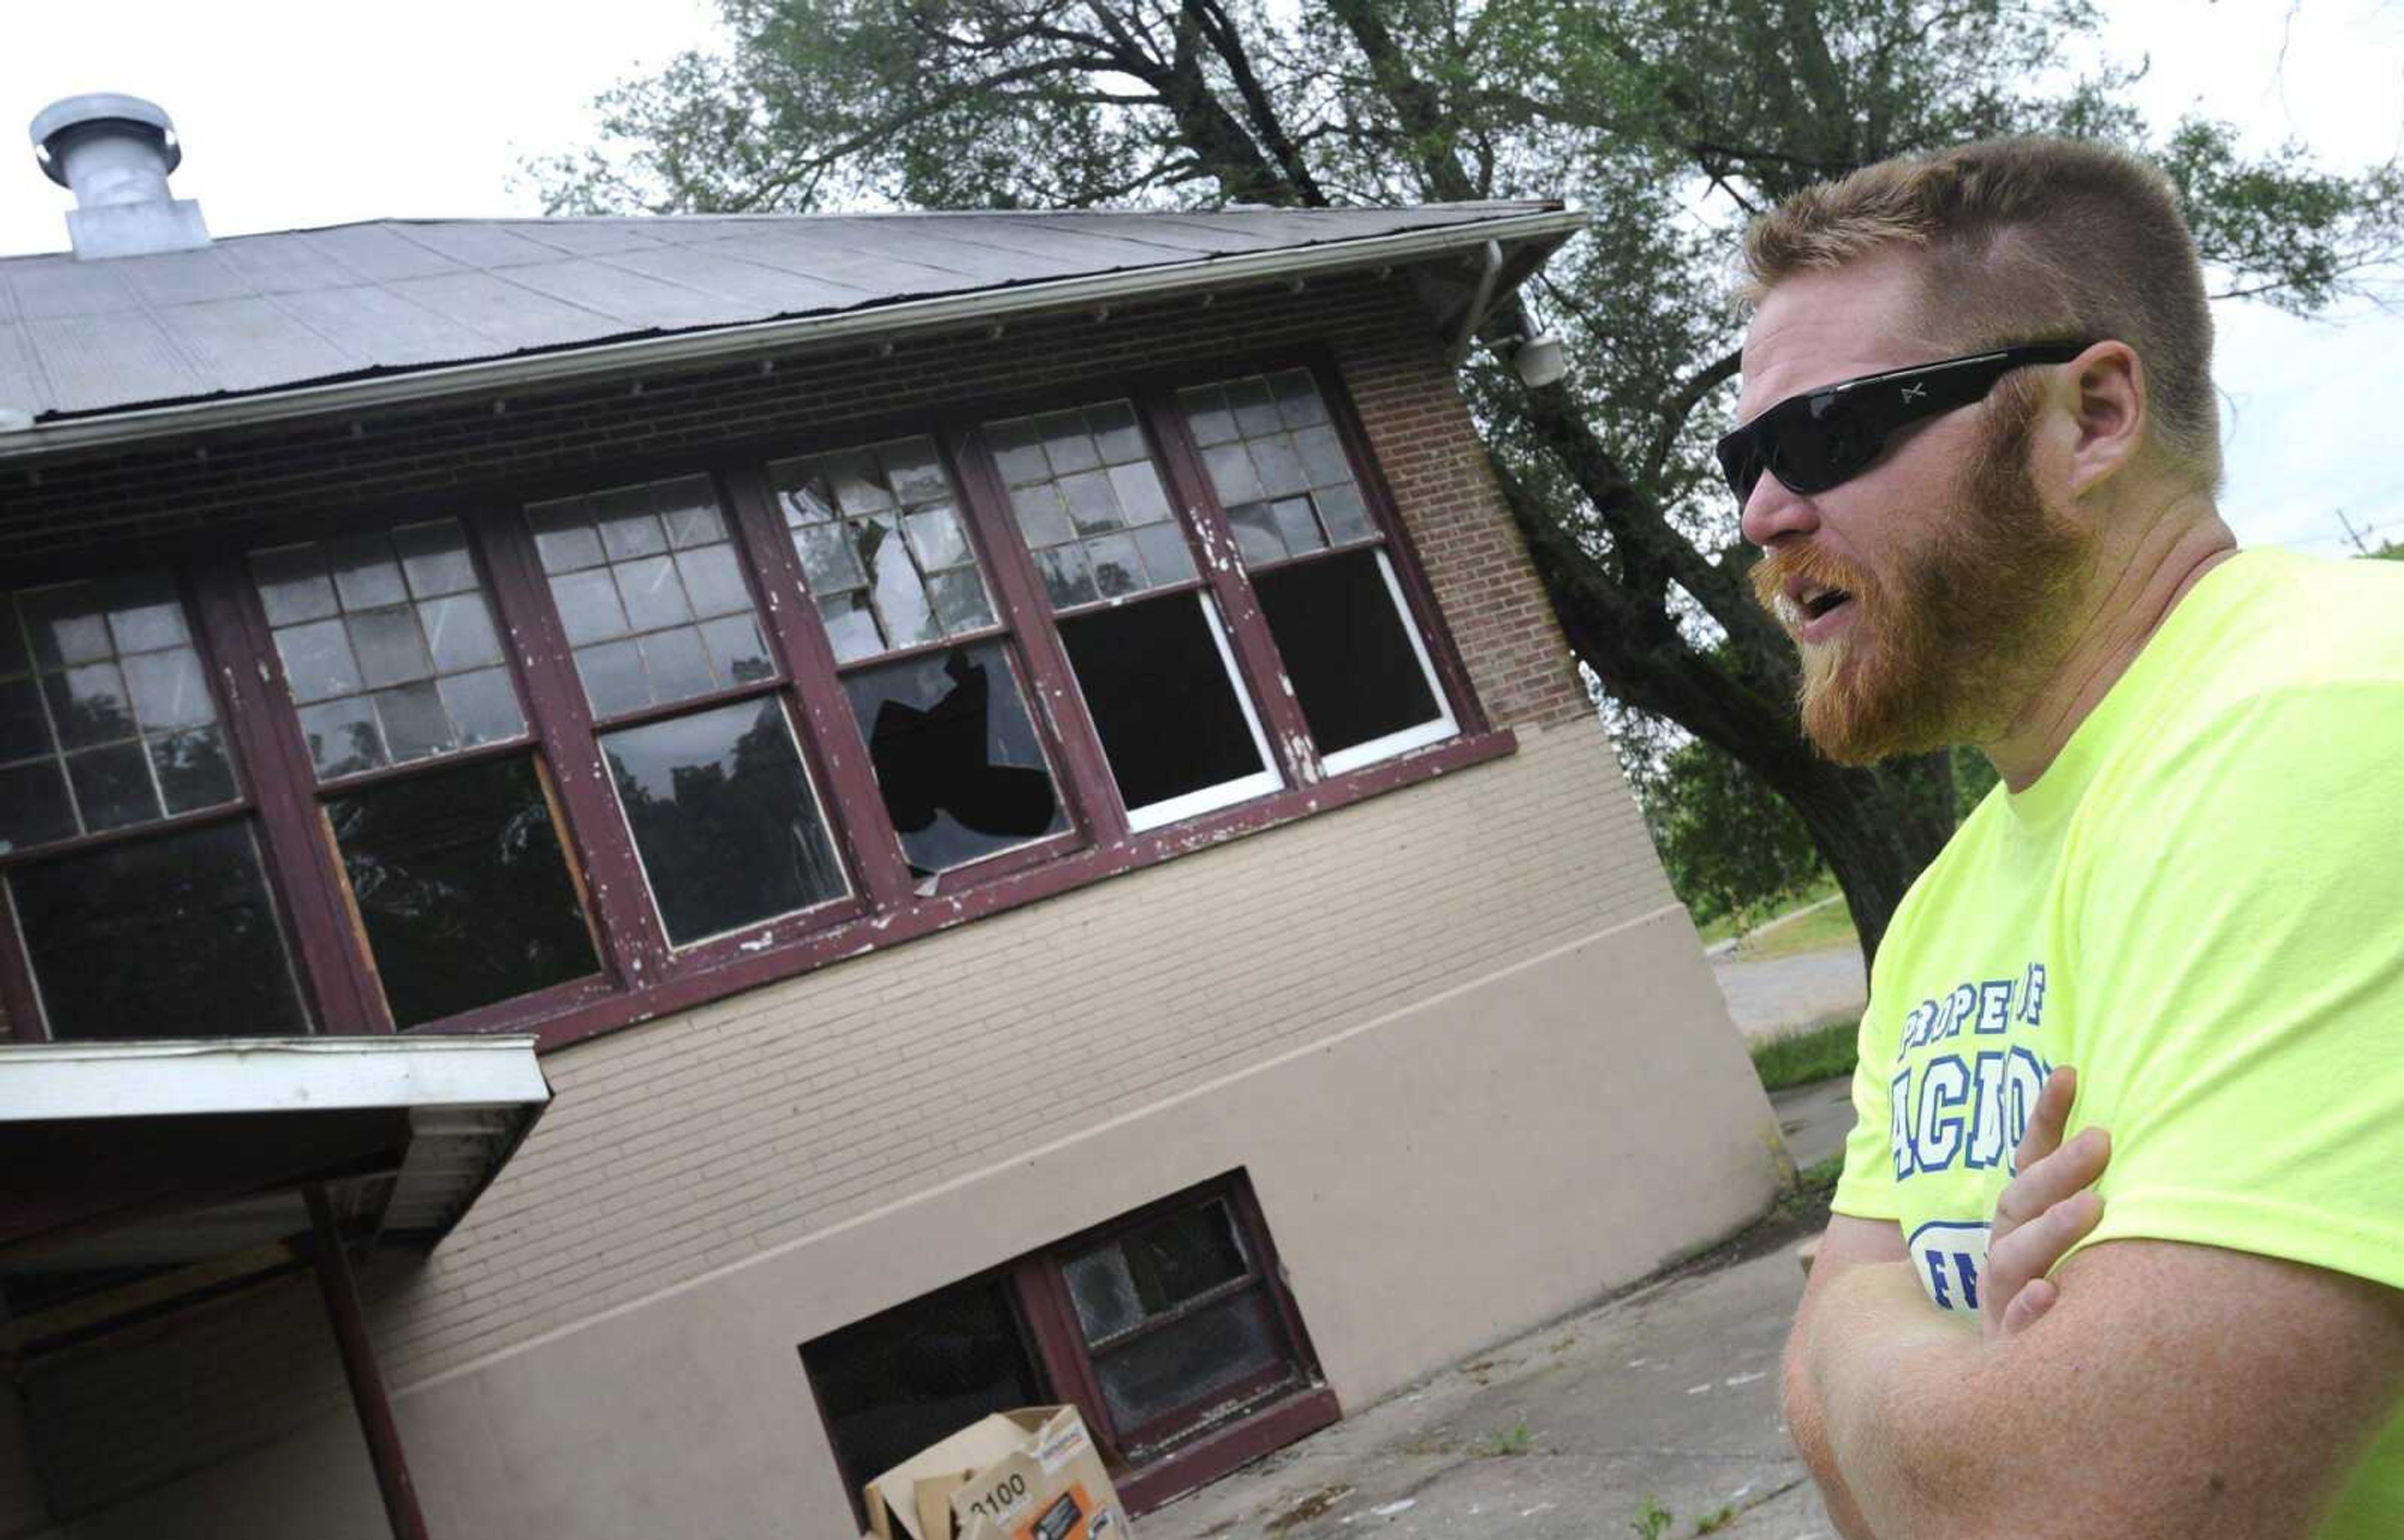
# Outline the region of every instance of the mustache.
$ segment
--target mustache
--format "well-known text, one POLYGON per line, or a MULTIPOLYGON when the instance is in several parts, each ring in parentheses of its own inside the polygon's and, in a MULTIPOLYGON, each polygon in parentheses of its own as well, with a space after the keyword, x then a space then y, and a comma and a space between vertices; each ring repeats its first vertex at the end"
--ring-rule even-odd
POLYGON ((1859 598, 1867 598, 1876 587, 1876 581, 1869 573, 1826 549, 1811 544, 1796 544, 1768 553, 1755 563, 1749 576, 1758 603, 1774 615, 1778 614, 1790 579, 1842 590, 1859 598))

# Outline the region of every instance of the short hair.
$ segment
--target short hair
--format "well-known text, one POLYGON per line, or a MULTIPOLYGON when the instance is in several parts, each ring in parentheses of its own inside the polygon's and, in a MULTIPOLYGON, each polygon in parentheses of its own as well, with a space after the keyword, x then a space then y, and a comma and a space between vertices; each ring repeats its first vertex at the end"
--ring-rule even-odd
POLYGON ((1922 252, 1920 321, 1926 342, 1959 353, 2036 340, 2118 340, 2142 360, 2153 436, 2165 461, 2215 492, 2222 475, 2218 416, 2211 377, 2213 326, 2197 249, 2170 182, 2159 169, 2118 148, 2092 142, 2034 136, 1997 139, 1880 162, 1790 197, 1751 224, 1744 240, 1745 298, 1755 301, 1779 281, 1801 272, 1835 269, 1889 246, 1922 252))

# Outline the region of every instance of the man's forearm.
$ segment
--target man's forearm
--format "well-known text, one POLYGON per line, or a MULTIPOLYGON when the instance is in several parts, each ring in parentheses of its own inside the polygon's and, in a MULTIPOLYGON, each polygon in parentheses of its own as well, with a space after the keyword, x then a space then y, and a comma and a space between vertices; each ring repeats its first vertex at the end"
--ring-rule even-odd
POLYGON ((1782 1403, 1789 1435, 1810 1472, 1822 1496, 1824 1506, 1843 1540, 1877 1540, 1846 1485, 1830 1444, 1816 1390, 1803 1368, 1810 1321, 1809 1314, 1799 1318, 1786 1352, 1782 1380, 1782 1403))
POLYGON ((1942 1373, 1942 1361, 1950 1354, 1976 1355, 1980 1348, 1976 1333, 1933 1309, 1908 1263, 1873 1263, 1852 1267, 1829 1284, 1799 1324, 1789 1351, 1788 1423, 1820 1486, 1832 1519, 1848 1540, 1918 1533, 1936 1473, 1918 1467, 1912 1452, 1921 1446, 1907 1427, 1911 1408, 1900 1404, 1906 1373, 1942 1373))

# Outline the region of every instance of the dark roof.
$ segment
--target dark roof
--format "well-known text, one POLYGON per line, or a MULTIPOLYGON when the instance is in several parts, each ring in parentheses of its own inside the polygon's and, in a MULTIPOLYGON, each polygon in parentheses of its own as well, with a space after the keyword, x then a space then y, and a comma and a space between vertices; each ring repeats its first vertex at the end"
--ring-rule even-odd
POLYGON ((945 297, 1008 294, 1029 286, 1125 273, 1140 291, 1150 272, 1167 287, 1217 263, 1257 274, 1263 259, 1352 245, 1379 248, 1414 232, 1448 231, 1472 246, 1489 226, 1559 212, 1559 203, 1515 202, 1381 209, 991 213, 385 221, 224 238, 203 249, 86 262, 63 253, 0 259, 0 406, 46 421, 242 395, 800 317, 832 316, 945 297))

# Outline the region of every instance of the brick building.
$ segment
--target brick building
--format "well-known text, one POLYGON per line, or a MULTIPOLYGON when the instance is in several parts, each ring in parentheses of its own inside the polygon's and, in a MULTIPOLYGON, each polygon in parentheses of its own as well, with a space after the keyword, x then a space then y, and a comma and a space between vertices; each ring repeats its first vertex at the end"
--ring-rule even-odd
MULTIPOLYGON (((1583 222, 1554 203, 1339 211, 399 222, 217 239, 164 192, 167 162, 133 215, 77 188, 77 253, 0 259, 0 991, 17 1048, 0 1052, 1 1278, 0 1537, 382 1533, 401 1450, 427 1531, 443 1536, 849 1534, 852 1490, 888 1460, 994 1406, 1078 1400, 1141 1509, 1743 1224, 1770 1197, 1780 1140, 1506 513, 1447 361, 1489 306, 1583 222), (282 1129, 252 1039, 448 1047, 468 1033, 532 1045, 546 1081, 454 1161, 395 1152, 220 1165, 282 1129), (161 1090, 182 1142, 91 1120, 53 1089, 59 1061, 161 1090), (381 1372, 356 1420, 309 1267, 356 1258, 357 1342, 381 1372), (251 1100, 181 1101, 162 1041, 251 1100), (454 1179, 404 1225, 412 1170, 454 1179), (44 1204, 73 1189, 78 1223, 44 1229, 44 1204)), ((136 103, 54 125, 48 165, 161 143, 136 103)), ((404 1073, 380 1107, 427 1135, 426 1090, 404 1073)))

